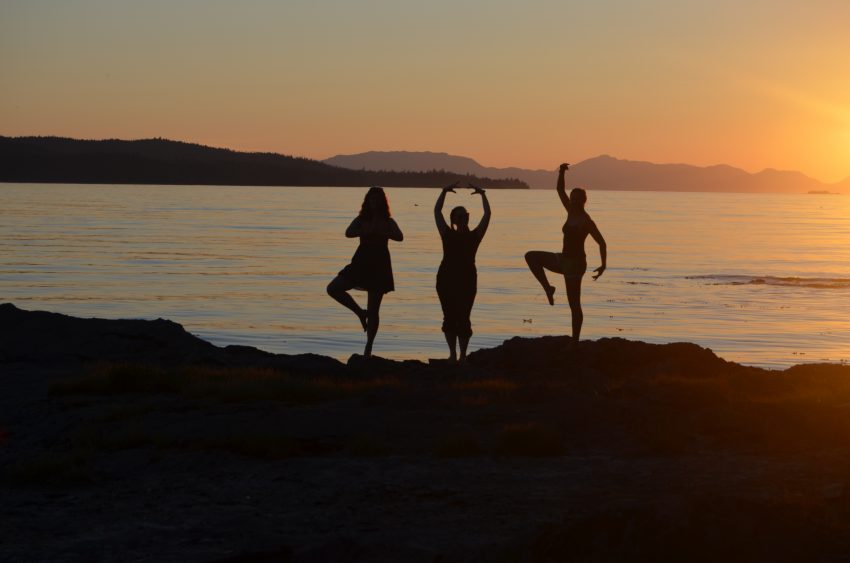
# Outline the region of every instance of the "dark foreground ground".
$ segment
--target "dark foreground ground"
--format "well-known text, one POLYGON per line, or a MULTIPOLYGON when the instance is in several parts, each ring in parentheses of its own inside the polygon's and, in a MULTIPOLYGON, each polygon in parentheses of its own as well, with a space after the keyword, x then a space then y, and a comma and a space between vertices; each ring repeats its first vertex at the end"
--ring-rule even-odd
POLYGON ((564 338, 512 339, 498 348, 475 352, 466 367, 355 358, 346 365, 324 357, 272 355, 244 347, 215 348, 167 321, 86 320, 0 307, 0 561, 416 561, 430 562, 493 561, 849 561, 850 550, 850 366, 813 365, 772 372, 726 362, 692 344, 655 345, 605 338, 568 352, 564 338))

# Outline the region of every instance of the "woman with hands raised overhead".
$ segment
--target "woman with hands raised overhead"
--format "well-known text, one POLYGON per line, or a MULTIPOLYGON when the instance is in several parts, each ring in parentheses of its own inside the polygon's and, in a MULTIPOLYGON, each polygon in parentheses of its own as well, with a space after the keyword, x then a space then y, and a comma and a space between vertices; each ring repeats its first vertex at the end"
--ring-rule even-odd
POLYGON ((469 230, 469 213, 463 206, 454 207, 450 213, 450 223, 446 223, 442 211, 448 192, 455 193, 456 183, 444 188, 438 198, 434 210, 435 222, 442 241, 443 257, 437 275, 436 286, 444 317, 442 329, 449 348, 451 361, 465 361, 468 346, 472 333, 470 317, 477 291, 477 272, 475 261, 477 250, 488 228, 492 212, 484 189, 470 185, 473 195, 481 195, 484 216, 474 229, 469 230), (460 348, 459 359, 456 350, 458 343, 460 348))

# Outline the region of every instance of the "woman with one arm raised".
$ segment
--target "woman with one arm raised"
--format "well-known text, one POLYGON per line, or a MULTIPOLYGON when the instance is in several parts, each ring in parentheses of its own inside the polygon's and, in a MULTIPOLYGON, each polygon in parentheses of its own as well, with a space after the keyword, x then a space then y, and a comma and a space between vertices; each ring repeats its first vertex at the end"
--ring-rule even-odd
POLYGON ((443 189, 437 200, 434 211, 436 225, 441 238, 443 250, 443 258, 438 271, 436 286, 444 317, 442 329, 450 351, 450 361, 458 361, 456 348, 459 343, 461 362, 465 360, 468 346, 472 333, 470 317, 477 291, 477 272, 475 262, 477 250, 487 230, 491 216, 491 209, 484 190, 474 186, 473 194, 481 195, 483 208, 483 217, 475 229, 469 230, 469 213, 463 206, 454 207, 450 214, 450 224, 446 223, 442 211, 448 191, 453 193, 458 184, 454 184, 443 189))
POLYGON ((604 273, 607 263, 607 245, 601 233, 585 209, 587 198, 585 190, 578 188, 573 189, 568 197, 565 187, 565 173, 570 165, 565 163, 560 166, 556 190, 561 201, 567 212, 567 219, 563 227, 563 247, 561 253, 538 251, 526 252, 525 259, 532 273, 542 286, 550 305, 554 304, 555 287, 550 285, 544 269, 564 275, 568 301, 570 306, 572 319, 572 345, 578 344, 583 322, 583 312, 581 306, 581 285, 587 266, 584 244, 588 234, 599 244, 601 266, 595 270, 594 281, 604 273))
POLYGON ((356 314, 367 334, 367 341, 363 356, 371 357, 373 344, 379 325, 379 311, 384 294, 394 290, 394 282, 390 255, 388 245, 388 240, 403 241, 403 235, 397 224, 391 217, 390 210, 386 195, 381 187, 372 187, 368 191, 364 199, 359 215, 354 219, 345 232, 345 237, 361 239, 359 245, 351 261, 331 282, 327 287, 327 293, 337 301, 356 314), (368 292, 367 308, 364 310, 347 292, 352 289, 360 289, 368 292))

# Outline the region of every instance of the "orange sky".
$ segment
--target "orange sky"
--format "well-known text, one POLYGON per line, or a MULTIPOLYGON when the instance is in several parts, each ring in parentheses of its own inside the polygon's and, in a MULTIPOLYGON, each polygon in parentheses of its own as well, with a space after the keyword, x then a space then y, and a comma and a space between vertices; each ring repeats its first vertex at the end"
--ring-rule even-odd
POLYGON ((575 161, 605 153, 622 158, 703 165, 726 163, 755 172, 766 167, 800 170, 826 182, 850 177, 850 2, 835 0, 776 0, 675 2, 671 0, 575 2, 555 1, 432 1, 250 0, 237 3, 218 0, 119 2, 108 0, 4 0, 0 10, 0 134, 135 138, 158 136, 240 149, 272 151, 318 158, 369 150, 433 150, 469 156, 486 165, 552 168, 563 160, 575 161))

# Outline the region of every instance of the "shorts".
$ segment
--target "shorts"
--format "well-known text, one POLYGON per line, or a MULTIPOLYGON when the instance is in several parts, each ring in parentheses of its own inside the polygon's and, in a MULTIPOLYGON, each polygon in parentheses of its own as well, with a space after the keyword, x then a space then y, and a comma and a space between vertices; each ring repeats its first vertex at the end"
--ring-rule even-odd
POLYGON ((558 259, 562 272, 565 277, 581 277, 586 273, 587 267, 587 263, 585 258, 574 258, 565 256, 563 253, 558 253, 558 259))

